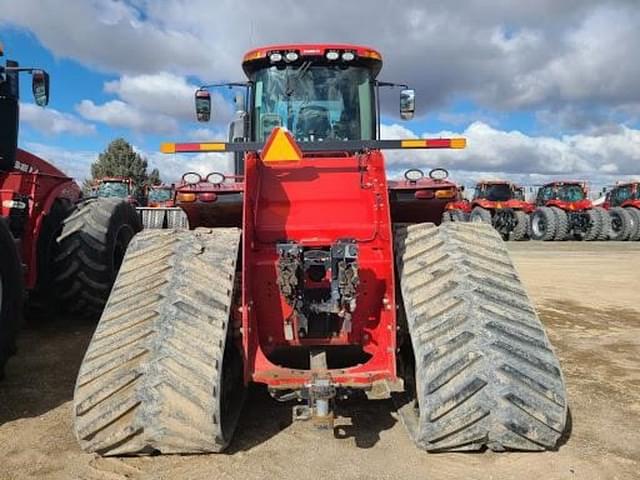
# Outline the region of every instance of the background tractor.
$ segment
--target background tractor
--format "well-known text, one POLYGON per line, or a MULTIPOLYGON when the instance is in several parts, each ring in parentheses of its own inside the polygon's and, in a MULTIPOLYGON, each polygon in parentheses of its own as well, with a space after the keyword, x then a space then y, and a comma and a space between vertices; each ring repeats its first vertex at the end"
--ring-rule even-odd
POLYGON ((95 200, 81 201, 81 190, 74 181, 48 162, 17 147, 19 119, 19 74, 24 71, 32 74, 32 88, 36 104, 46 106, 49 96, 49 75, 41 69, 20 68, 17 62, 8 60, 0 70, 0 377, 8 357, 15 349, 15 335, 22 317, 22 309, 26 293, 29 307, 45 307, 48 315, 53 313, 53 306, 88 317, 97 317, 103 308, 129 241, 140 228, 134 209, 125 203, 115 200, 95 200))
MULTIPOLYGON (((394 398, 401 417, 417 446, 430 451, 495 449, 542 450, 555 447, 565 428, 567 401, 559 362, 499 235, 484 223, 421 223, 425 211, 440 219, 445 204, 436 195, 422 199, 415 218, 393 216, 399 206, 386 177, 383 149, 463 148, 464 139, 425 139, 379 140, 379 88, 396 85, 376 80, 383 61, 378 51, 357 45, 275 45, 250 51, 242 64, 249 81, 231 84, 244 90, 244 110, 231 127, 230 142, 162 144, 164 153, 217 151, 237 153, 235 177, 188 174, 177 190, 177 203, 186 210, 192 230, 146 230, 134 238, 78 373, 73 405, 75 432, 82 449, 104 455, 164 453, 220 452, 227 447, 236 428, 248 383, 264 384, 275 401, 293 402, 293 419, 309 420, 319 427, 331 429, 336 401, 359 391, 371 398, 394 398)), ((196 91, 197 119, 208 120, 211 112, 210 86, 196 91)), ((399 110, 403 118, 412 118, 415 93, 403 86, 399 110)), ((456 190, 441 179, 435 190, 456 190)))
POLYGON ((123 177, 118 176, 114 177, 105 177, 95 180, 91 187, 92 195, 98 198, 117 198, 122 199, 135 206, 139 206, 142 202, 139 194, 136 190, 133 179, 129 177, 123 177))
POLYGON ((613 240, 630 240, 635 241, 640 240, 640 182, 629 182, 627 183, 619 183, 607 192, 603 206, 609 212, 611 223, 611 233, 610 238, 613 240))
POLYGON ((539 188, 536 198, 536 209, 531 215, 531 237, 535 240, 549 241, 554 240, 566 240, 571 238, 589 241, 608 239, 611 224, 608 213, 601 207, 595 207, 588 197, 588 189, 585 182, 569 181, 559 181, 543 185, 539 188))
POLYGON ((524 240, 528 238, 529 222, 529 214, 534 210, 534 206, 525 200, 523 188, 505 180, 494 180, 490 181, 481 181, 476 184, 472 201, 464 200, 454 202, 447 206, 445 215, 454 220, 467 218, 472 222, 482 222, 490 224, 498 231, 504 240, 524 240))
POLYGON ((144 200, 145 206, 139 207, 137 209, 141 217, 142 223, 144 228, 153 228, 157 229, 166 228, 188 228, 188 221, 185 212, 180 208, 176 206, 175 199, 176 194, 175 185, 162 185, 145 186, 144 193, 144 200))

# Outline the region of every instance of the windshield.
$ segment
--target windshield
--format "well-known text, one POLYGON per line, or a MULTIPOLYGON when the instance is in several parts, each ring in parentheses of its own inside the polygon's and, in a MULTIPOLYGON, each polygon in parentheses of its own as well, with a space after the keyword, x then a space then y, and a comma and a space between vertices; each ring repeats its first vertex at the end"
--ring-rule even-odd
POLYGON ((507 201, 512 198, 512 194, 510 185, 506 184, 491 184, 479 186, 476 190, 476 198, 486 199, 490 201, 507 201))
POLYGON ((170 200, 172 196, 172 193, 170 189, 152 189, 149 191, 148 200, 151 201, 158 202, 162 202, 170 200))
POLYGON ((126 183, 118 182, 106 182, 100 184, 97 191, 97 195, 100 197, 113 197, 124 198, 128 196, 128 186, 126 183))
POLYGON ((274 127, 281 126, 286 127, 298 141, 346 140, 374 139, 374 127, 373 84, 370 70, 363 67, 351 66, 346 68, 335 65, 313 65, 308 61, 301 65, 279 68, 275 66, 256 71, 254 81, 254 120, 256 141, 265 140, 274 127))
POLYGON ((578 185, 566 185, 559 188, 557 198, 563 201, 572 202, 579 201, 585 199, 585 195, 583 189, 578 185))

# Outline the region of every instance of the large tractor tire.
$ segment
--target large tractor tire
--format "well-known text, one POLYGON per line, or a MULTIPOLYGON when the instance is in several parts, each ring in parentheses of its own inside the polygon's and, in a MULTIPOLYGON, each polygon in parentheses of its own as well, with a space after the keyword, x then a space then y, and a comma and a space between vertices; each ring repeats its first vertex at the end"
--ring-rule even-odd
POLYGON ((634 225, 633 219, 627 210, 621 207, 614 207, 609 212, 611 227, 609 238, 610 240, 619 241, 625 241, 630 239, 634 225))
POLYGON ((114 198, 100 198, 89 200, 79 205, 76 210, 64 220, 64 224, 58 240, 58 254, 55 260, 56 275, 55 280, 61 307, 68 312, 87 318, 98 318, 105 305, 129 242, 142 228, 135 207, 125 201, 114 198))
POLYGON ((135 238, 128 250, 105 309, 83 360, 76 384, 73 410, 76 436, 83 450, 104 455, 220 452, 227 446, 234 432, 244 399, 242 356, 229 329, 240 235, 240 229, 198 229, 193 231, 155 230, 144 231, 135 238))
POLYGON ((533 240, 548 241, 554 240, 556 236, 557 228, 556 216, 553 210, 548 207, 539 207, 531 215, 531 237, 533 240))
POLYGON ((167 209, 167 228, 172 229, 188 229, 189 225, 188 218, 185 212, 180 208, 167 209))
POLYGON ((555 218, 556 229, 554 237, 554 241, 564 241, 568 239, 569 235, 569 219, 567 213, 563 210, 557 207, 550 207, 554 214, 555 218))
POLYGON ((530 219, 529 221, 529 215, 523 211, 519 210, 515 210, 514 213, 516 221, 515 227, 510 234, 510 240, 517 241, 522 241, 528 239, 530 219))
POLYGON ((611 224, 611 218, 607 210, 602 207, 594 207, 594 210, 600 218, 600 222, 601 228, 597 238, 598 241, 603 241, 608 240, 611 234, 612 227, 611 224))
POLYGON ((626 207, 625 210, 630 216, 632 218, 633 226, 630 233, 629 240, 636 241, 640 240, 640 210, 636 208, 632 207, 626 207))
POLYGON ((481 207, 474 207, 470 215, 470 222, 479 223, 486 223, 490 225, 492 224, 492 217, 490 211, 481 207))
POLYGON ((398 410, 416 445, 429 451, 453 451, 478 450, 487 447, 494 451, 554 449, 564 432, 567 418, 567 403, 564 381, 559 362, 505 247, 498 234, 489 225, 452 223, 437 228, 430 224, 416 224, 397 231, 395 240, 397 268, 410 341, 402 354, 410 350, 407 365, 413 364, 413 375, 407 375, 407 384, 415 389, 415 397, 408 397, 398 410))
MULTIPOLYGON (((587 241, 594 241, 602 239, 604 227, 603 219, 599 211, 595 209, 590 209, 585 211, 585 213, 587 216, 589 225, 587 229, 582 236, 582 240, 587 241)), ((608 235, 608 231, 607 229, 605 235, 608 235)))
POLYGON ((4 218, 0 218, 0 380, 4 374, 4 367, 7 360, 15 351, 15 337, 22 318, 22 309, 24 298, 23 273, 20 259, 14 239, 4 218))

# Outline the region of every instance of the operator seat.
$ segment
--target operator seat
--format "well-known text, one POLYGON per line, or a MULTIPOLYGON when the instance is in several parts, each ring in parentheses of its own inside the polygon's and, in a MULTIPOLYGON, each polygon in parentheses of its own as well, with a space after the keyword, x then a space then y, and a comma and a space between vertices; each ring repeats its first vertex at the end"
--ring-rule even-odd
POLYGON ((331 125, 329 112, 327 108, 319 105, 309 105, 300 108, 298 115, 295 134, 296 138, 306 141, 325 139, 331 137, 331 125))

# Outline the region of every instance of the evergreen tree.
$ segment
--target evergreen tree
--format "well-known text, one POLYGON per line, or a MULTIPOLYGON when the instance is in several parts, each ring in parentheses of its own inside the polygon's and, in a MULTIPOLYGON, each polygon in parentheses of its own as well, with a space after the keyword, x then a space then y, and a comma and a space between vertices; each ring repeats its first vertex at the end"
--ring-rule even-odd
POLYGON ((147 160, 142 157, 139 153, 135 152, 130 144, 122 138, 117 138, 110 143, 105 151, 99 155, 98 160, 91 165, 91 170, 92 180, 97 180, 106 177, 128 177, 133 179, 136 190, 140 191, 143 185, 151 185, 161 183, 159 170, 154 168, 149 175, 147 172, 147 160))

